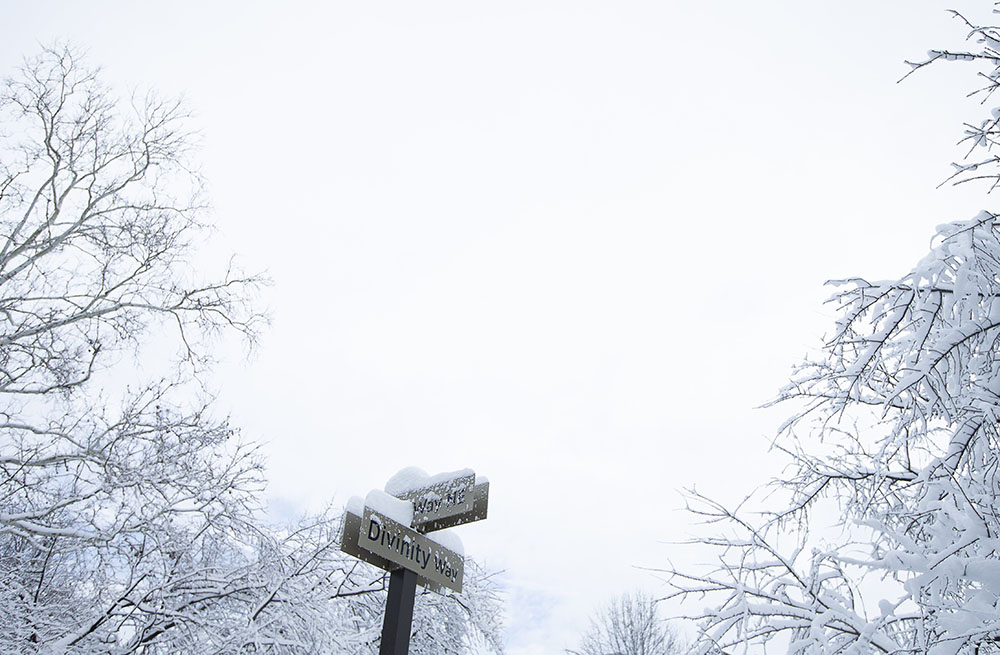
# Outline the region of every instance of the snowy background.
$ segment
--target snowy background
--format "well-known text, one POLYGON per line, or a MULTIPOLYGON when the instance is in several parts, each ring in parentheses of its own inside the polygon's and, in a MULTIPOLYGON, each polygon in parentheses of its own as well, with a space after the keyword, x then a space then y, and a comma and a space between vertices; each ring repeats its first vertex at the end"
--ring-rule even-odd
POLYGON ((778 466, 767 441, 785 411, 753 409, 777 391, 792 364, 818 343, 829 322, 824 279, 856 275, 877 279, 901 274, 924 253, 936 223, 970 218, 982 207, 981 190, 935 189, 948 174, 962 122, 979 114, 953 102, 970 88, 970 79, 936 67, 898 84, 907 58, 962 41, 963 31, 938 2, 652 2, 115 3, 0 3, 0 59, 6 72, 41 45, 64 39, 80 45, 120 88, 149 87, 187 98, 201 132, 219 239, 205 254, 235 249, 247 269, 269 271, 273 324, 250 362, 235 347, 217 389, 247 438, 267 442, 270 508, 279 519, 363 494, 409 464, 435 472, 469 467, 491 479, 490 520, 458 529, 468 554, 505 573, 509 655, 553 653, 574 646, 595 605, 638 585, 656 594, 661 583, 644 568, 697 560, 697 554, 671 544, 694 531, 677 490, 692 486, 722 499, 738 499, 778 466))

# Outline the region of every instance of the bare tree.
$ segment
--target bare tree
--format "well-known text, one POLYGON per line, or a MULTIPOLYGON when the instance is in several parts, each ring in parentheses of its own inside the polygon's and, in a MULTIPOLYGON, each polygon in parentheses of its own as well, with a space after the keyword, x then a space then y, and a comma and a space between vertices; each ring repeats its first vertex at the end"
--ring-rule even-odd
POLYGON ((583 637, 578 651, 567 651, 576 655, 674 655, 683 652, 684 646, 674 630, 658 616, 656 602, 651 596, 639 591, 624 594, 612 600, 593 617, 589 628, 583 637))
POLYGON ((0 102, 0 416, 0 573, 3 577, 2 638, 69 649, 125 633, 138 650, 174 624, 177 607, 202 604, 231 591, 208 572, 191 577, 196 556, 232 534, 249 535, 253 493, 261 487, 260 468, 250 447, 229 444, 234 431, 225 420, 214 418, 196 382, 207 361, 204 339, 225 326, 253 339, 262 318, 248 301, 260 280, 231 273, 218 280, 198 280, 189 261, 199 231, 199 180, 185 166, 190 140, 180 105, 150 96, 134 99, 127 114, 70 49, 47 50, 5 83, 0 102), (163 377, 132 386, 116 401, 104 396, 95 381, 160 325, 173 325, 183 365, 163 377))
MULTIPOLYGON (((235 332, 252 344, 265 318, 252 303, 260 278, 229 269, 215 278, 203 275, 192 259, 205 232, 201 183, 188 161, 192 142, 182 106, 149 94, 120 102, 71 48, 53 48, 26 62, 0 93, 0 651, 30 653, 357 653, 371 641, 371 618, 364 607, 378 605, 383 576, 352 563, 338 551, 339 513, 321 516, 275 531, 259 519, 263 473, 253 445, 242 443, 227 419, 215 415, 203 382, 211 371, 212 339, 235 332), (151 335, 172 337, 177 357, 148 380, 122 368, 135 357, 150 363, 145 347, 151 335)), ((471 575, 473 592, 446 605, 437 616, 458 626, 455 639, 443 641, 452 650, 477 626, 498 630, 486 617, 498 601, 486 575, 471 575)))
MULTIPOLYGON (((1000 215, 985 210, 977 218, 940 226, 931 251, 900 279, 879 282, 851 279, 835 283, 838 319, 822 350, 801 365, 778 398, 799 408, 774 442, 789 459, 788 472, 771 485, 762 517, 729 508, 692 493, 692 509, 720 530, 717 536, 700 539, 699 546, 716 550, 718 567, 708 572, 673 570, 677 595, 711 605, 701 615, 701 654, 736 647, 780 648, 791 653, 910 653, 983 655, 1000 651, 1000 357, 1000 215), (843 527, 822 529, 840 517, 843 527)), ((986 98, 1000 79, 1000 30, 965 23, 978 47, 969 52, 934 51, 914 68, 941 61, 983 62, 986 98)), ((973 151, 993 145, 1000 111, 993 109, 991 118, 967 131, 973 151)), ((958 181, 982 177, 995 184, 997 158, 991 156, 958 168, 958 181)))

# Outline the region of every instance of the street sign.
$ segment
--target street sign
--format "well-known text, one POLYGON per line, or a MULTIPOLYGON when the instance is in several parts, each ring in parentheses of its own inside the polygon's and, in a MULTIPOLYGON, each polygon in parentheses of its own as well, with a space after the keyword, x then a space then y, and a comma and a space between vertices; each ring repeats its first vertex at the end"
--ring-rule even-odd
MULTIPOLYGON (((363 517, 348 511, 344 515, 344 528, 341 539, 341 551, 386 571, 391 571, 399 569, 401 565, 362 547, 360 538, 363 528, 363 517)), ((419 570, 414 572, 418 575, 417 583, 429 590, 439 593, 444 592, 444 587, 439 581, 423 575, 424 571, 419 570)), ((423 558, 424 549, 422 545, 421 556, 423 558)))
POLYGON ((391 568, 403 567, 413 571, 421 578, 438 587, 445 587, 461 592, 464 563, 461 556, 429 538, 385 516, 369 507, 365 507, 358 535, 358 547, 394 564, 391 568))
POLYGON ((345 513, 341 541, 342 551, 380 568, 391 572, 379 653, 383 655, 407 655, 408 649, 416 583, 439 593, 444 587, 461 593, 464 564, 462 556, 422 534, 487 518, 489 482, 475 483, 475 474, 441 474, 430 479, 445 480, 403 492, 414 471, 426 481, 427 477, 420 469, 401 470, 386 487, 395 490, 397 499, 412 501, 414 511, 411 526, 404 525, 384 514, 388 512, 399 518, 409 517, 409 507, 380 492, 371 491, 365 504, 352 498, 345 513))
MULTIPOLYGON (((345 513, 343 531, 340 544, 342 552, 355 557, 386 571, 391 571, 400 567, 388 560, 360 547, 359 540, 363 517, 348 510, 345 513)), ((437 591, 441 588, 428 581, 421 580, 420 584, 437 591)))
POLYGON ((419 532, 426 533, 472 522, 487 518, 488 508, 489 482, 485 481, 475 485, 472 489, 472 500, 471 509, 464 512, 436 518, 432 516, 424 519, 422 523, 418 523, 414 518, 414 526, 419 532))
POLYGON ((473 511, 473 488, 475 484, 475 474, 471 473, 438 483, 401 493, 396 497, 413 502, 414 514, 412 526, 420 530, 422 524, 442 519, 459 514, 463 514, 473 511))

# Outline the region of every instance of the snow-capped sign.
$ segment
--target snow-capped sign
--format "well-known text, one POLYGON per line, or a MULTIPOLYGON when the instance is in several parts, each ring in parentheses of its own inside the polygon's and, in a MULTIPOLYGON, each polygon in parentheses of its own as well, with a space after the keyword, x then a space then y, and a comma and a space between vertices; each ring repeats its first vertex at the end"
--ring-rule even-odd
POLYGON ((386 491, 401 499, 413 501, 413 526, 418 529, 424 524, 457 515, 471 513, 474 505, 474 497, 473 490, 476 479, 475 473, 467 469, 453 474, 444 474, 428 479, 429 484, 414 488, 406 488, 397 481, 401 474, 412 472, 408 470, 402 471, 387 484, 386 491))
POLYGON ((487 518, 489 482, 469 469, 429 476, 420 468, 408 467, 390 478, 383 491, 373 490, 363 499, 357 495, 349 499, 345 512, 340 546, 343 552, 390 572, 390 578, 379 655, 407 655, 416 585, 440 592, 445 587, 461 593, 464 566, 462 541, 452 532, 430 532, 487 518))
POLYGON ((433 585, 445 587, 461 592, 464 563, 460 555, 429 538, 381 514, 369 507, 365 507, 361 522, 357 544, 363 549, 383 559, 413 571, 418 574, 418 579, 425 579, 433 585))
POLYGON ((439 530, 469 523, 487 518, 488 509, 489 483, 486 479, 477 477, 477 481, 472 491, 472 507, 470 511, 432 519, 428 519, 416 526, 417 530, 423 533, 429 533, 439 530))

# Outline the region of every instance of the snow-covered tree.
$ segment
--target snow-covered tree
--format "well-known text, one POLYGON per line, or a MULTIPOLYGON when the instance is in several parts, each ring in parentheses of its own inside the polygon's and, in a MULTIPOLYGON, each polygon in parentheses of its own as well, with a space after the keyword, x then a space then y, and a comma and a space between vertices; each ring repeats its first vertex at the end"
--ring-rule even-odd
MULTIPOLYGON (((340 512, 322 515, 293 527, 273 529, 260 519, 263 473, 253 445, 242 443, 227 419, 215 415, 203 384, 211 370, 212 338, 236 333, 253 343, 264 317, 254 309, 253 294, 261 280, 229 269, 212 278, 192 262, 204 232, 200 181, 190 166, 191 140, 182 106, 147 94, 120 102, 71 48, 53 48, 30 60, 0 90, 0 653, 358 653, 379 636, 374 614, 384 598, 384 577, 339 552, 340 512), (178 356, 171 358, 162 345, 171 336, 178 356)), ((429 600, 423 631, 440 630, 439 644, 418 653, 459 653, 477 633, 498 647, 498 599, 488 575, 471 565, 468 594, 429 600)))
MULTIPOLYGON (((378 654, 387 594, 388 573, 339 552, 342 513, 337 512, 303 519, 297 525, 263 536, 240 568, 230 568, 238 592, 231 598, 217 604, 203 616, 196 634, 198 640, 181 641, 163 652, 258 653, 320 653, 336 655, 378 654), (197 645, 210 639, 210 648, 197 645)), ((495 577, 472 560, 466 559, 463 592, 441 594, 418 588, 411 631, 410 653, 414 655, 460 655, 470 652, 503 653, 501 603, 495 577)))
POLYGON ((261 320, 248 300, 258 280, 231 274, 215 280, 199 280, 189 262, 200 227, 199 180, 184 167, 189 141, 181 106, 150 95, 122 105, 70 49, 55 49, 25 63, 18 75, 6 81, 0 100, 0 548, 0 639, 61 649, 112 641, 140 645, 159 639, 183 608, 202 605, 230 591, 202 563, 234 534, 249 535, 252 497, 262 480, 252 449, 231 443, 234 432, 225 420, 213 417, 197 383, 206 366, 205 338, 225 325, 252 339, 261 320), (144 335, 168 326, 178 335, 181 362, 156 380, 136 381, 119 396, 105 396, 97 380, 141 345, 144 335))
POLYGON ((686 647, 671 626, 658 615, 656 599, 640 590, 615 597, 600 609, 592 618, 588 629, 581 639, 579 649, 567 652, 573 655, 680 655, 686 651, 686 647))
MULTIPOLYGON (((677 594, 695 603, 712 603, 701 615, 701 653, 747 645, 798 653, 929 653, 933 655, 982 654, 1000 651, 1000 216, 986 210, 974 218, 940 226, 930 252, 899 279, 879 282, 851 279, 835 283, 836 325, 819 354, 800 365, 778 399, 797 406, 796 414, 779 432, 775 446, 791 459, 787 472, 768 489, 767 512, 758 519, 693 494, 691 507, 721 532, 700 542, 717 549, 719 566, 712 572, 673 571, 677 594)), ((1000 83, 1000 30, 973 25, 960 16, 974 45, 967 52, 931 51, 926 60, 911 64, 916 69, 934 62, 980 62, 986 100, 1000 83)), ((956 165, 956 183, 981 178, 1000 183, 1000 158, 990 152, 1000 133, 1000 108, 966 131, 972 162, 956 165)))

